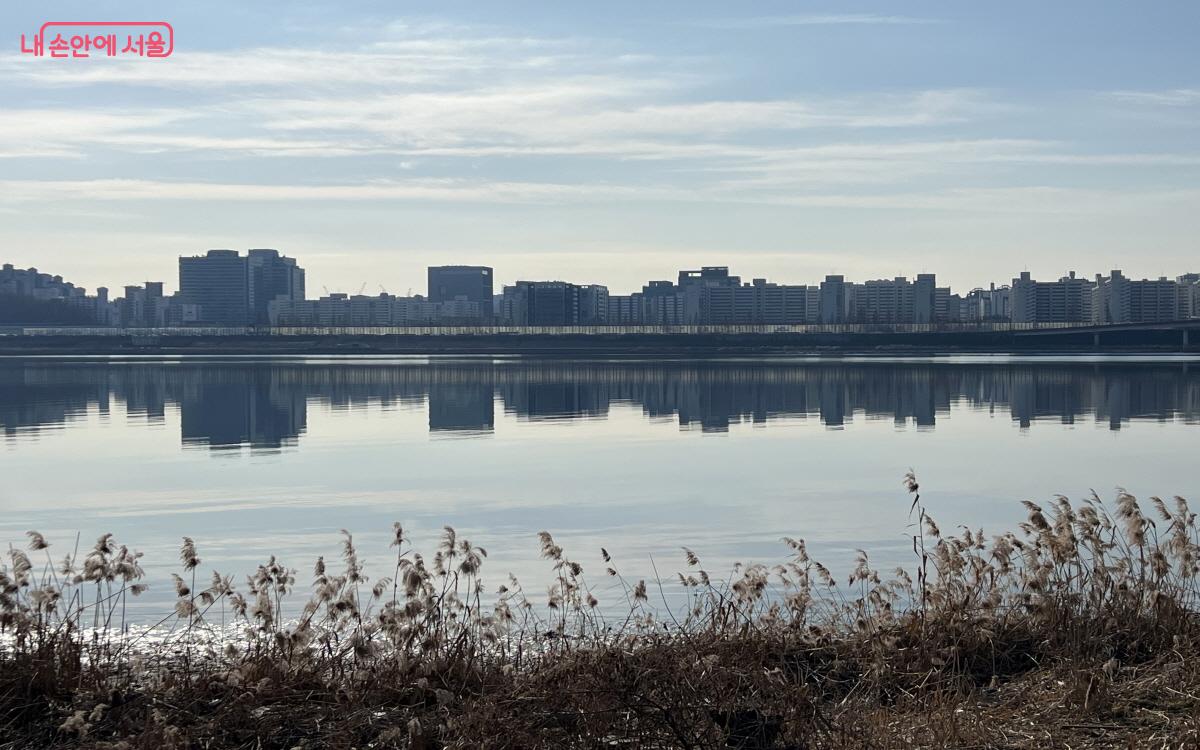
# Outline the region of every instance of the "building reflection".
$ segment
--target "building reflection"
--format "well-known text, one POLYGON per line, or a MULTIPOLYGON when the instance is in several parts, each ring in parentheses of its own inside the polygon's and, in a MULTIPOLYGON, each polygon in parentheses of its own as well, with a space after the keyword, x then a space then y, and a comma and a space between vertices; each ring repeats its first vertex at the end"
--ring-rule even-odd
POLYGON ((368 406, 426 408, 430 433, 481 435, 494 430, 497 403, 505 413, 527 421, 605 418, 614 407, 639 408, 647 418, 676 420, 681 427, 720 433, 739 423, 765 424, 778 419, 815 419, 829 428, 840 428, 858 419, 887 419, 899 426, 933 427, 953 406, 1007 415, 1022 428, 1047 419, 1068 424, 1088 420, 1116 429, 1141 420, 1197 422, 1200 415, 1200 373, 1187 364, 1013 364, 991 365, 885 362, 752 362, 426 361, 264 362, 192 361, 123 363, 10 360, 0 363, 0 432, 10 436, 57 428, 95 415, 105 419, 116 401, 130 419, 161 423, 170 410, 178 409, 182 443, 218 449, 243 448, 278 450, 297 443, 308 427, 307 410, 315 404, 334 410, 368 406))
POLYGON ((306 427, 306 398, 303 392, 278 387, 268 371, 252 370, 245 373, 230 372, 210 373, 210 377, 191 383, 178 397, 182 442, 186 445, 207 445, 213 448, 231 448, 246 445, 266 449, 278 449, 294 443, 306 427))
POLYGON ((490 432, 494 426, 494 391, 490 382, 463 383, 450 383, 434 382, 429 385, 428 398, 429 428, 431 432, 490 432))

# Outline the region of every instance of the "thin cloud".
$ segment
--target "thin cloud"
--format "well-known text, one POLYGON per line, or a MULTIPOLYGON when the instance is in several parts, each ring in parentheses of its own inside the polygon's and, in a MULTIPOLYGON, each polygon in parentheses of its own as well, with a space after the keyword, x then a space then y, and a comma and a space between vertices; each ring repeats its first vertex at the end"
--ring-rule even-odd
POLYGON ((1200 190, 1105 190, 1036 185, 1001 188, 963 188, 871 193, 802 193, 795 190, 758 191, 718 185, 703 189, 679 189, 671 187, 451 180, 380 181, 364 184, 310 185, 180 182, 148 180, 102 179, 49 181, 27 180, 0 181, 0 201, 95 200, 112 201, 180 200, 185 201, 427 201, 529 204, 607 201, 666 201, 696 203, 752 204, 814 208, 873 210, 914 210, 976 214, 994 213, 1080 215, 1138 213, 1148 208, 1190 205, 1200 199, 1200 190))
POLYGON ((596 74, 609 70, 626 71, 632 66, 664 65, 652 55, 632 54, 629 49, 586 40, 508 36, 398 39, 360 42, 352 45, 313 47, 258 47, 219 51, 182 51, 172 55, 169 65, 146 65, 137 58, 118 58, 101 65, 47 65, 41 60, 14 54, 0 54, 0 77, 14 83, 69 88, 106 84, 147 87, 208 89, 219 93, 301 86, 316 92, 343 87, 460 87, 485 84, 505 75, 527 77, 596 74))
POLYGON ((366 133, 395 147, 403 144, 415 149, 457 148, 464 149, 511 148, 514 154, 530 148, 565 146, 585 152, 618 141, 656 140, 670 148, 688 139, 752 139, 764 133, 825 129, 888 129, 941 126, 969 121, 996 108, 978 92, 961 90, 865 95, 846 99, 714 100, 664 104, 648 102, 645 91, 614 88, 609 80, 584 79, 448 92, 424 92, 331 99, 265 100, 245 105, 254 110, 252 119, 271 132, 366 133))
POLYGON ((716 29, 743 30, 796 26, 859 25, 924 25, 945 23, 942 19, 876 14, 800 14, 796 15, 768 16, 741 18, 702 19, 692 22, 692 25, 716 29))
POLYGON ((1187 206, 1200 199, 1200 190, 1189 189, 1169 190, 1111 190, 1058 187, 1045 184, 1002 188, 962 188, 917 192, 881 194, 839 194, 787 195, 759 198, 761 202, 795 207, 860 209, 915 210, 961 213, 965 215, 1001 214, 1060 215, 1092 216, 1097 215, 1139 215, 1150 209, 1187 206))
POLYGON ((599 199, 612 200, 685 199, 691 191, 643 186, 491 181, 456 179, 379 180, 361 184, 267 184, 166 181, 139 179, 96 179, 92 180, 0 180, 0 200, 23 201, 54 200, 119 201, 132 200, 251 201, 396 201, 423 200, 449 202, 522 203, 532 204, 599 199))
POLYGON ((1130 90, 1107 92, 1106 97, 1124 102, 1169 107, 1182 107, 1200 104, 1200 89, 1184 88, 1152 91, 1134 91, 1130 90))

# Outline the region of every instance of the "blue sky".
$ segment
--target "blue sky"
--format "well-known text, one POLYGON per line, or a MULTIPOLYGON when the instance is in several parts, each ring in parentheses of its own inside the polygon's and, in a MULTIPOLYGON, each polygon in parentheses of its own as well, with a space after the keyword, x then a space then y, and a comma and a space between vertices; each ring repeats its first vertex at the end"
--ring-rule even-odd
POLYGON ((743 276, 812 284, 829 272, 862 279, 932 271, 961 291, 1031 270, 1037 278, 1121 268, 1138 277, 1200 270, 1200 4, 1192 2, 878 2, 698 2, 184 3, 6 3, 0 16, 0 260, 57 273, 88 287, 176 279, 176 257, 215 247, 278 247, 308 268, 309 290, 423 292, 426 264, 486 263, 500 279, 561 278, 627 292, 686 267, 724 263, 743 276), (168 20, 176 29, 176 54, 165 60, 52 60, 19 55, 19 37, 49 20, 168 20))

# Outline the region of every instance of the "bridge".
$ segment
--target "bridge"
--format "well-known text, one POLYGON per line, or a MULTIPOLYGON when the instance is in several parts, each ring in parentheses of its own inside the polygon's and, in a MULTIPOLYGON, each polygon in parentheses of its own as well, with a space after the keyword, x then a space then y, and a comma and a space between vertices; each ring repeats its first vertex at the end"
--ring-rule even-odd
POLYGON ((1200 318, 1179 321, 1092 325, 1078 325, 1065 328, 1037 328, 1014 331, 1013 335, 1019 337, 1065 335, 1091 335, 1096 346, 1100 346, 1102 334, 1121 334, 1157 331, 1177 331, 1180 335, 1181 348, 1187 349, 1190 345, 1191 332, 1200 330, 1200 318))

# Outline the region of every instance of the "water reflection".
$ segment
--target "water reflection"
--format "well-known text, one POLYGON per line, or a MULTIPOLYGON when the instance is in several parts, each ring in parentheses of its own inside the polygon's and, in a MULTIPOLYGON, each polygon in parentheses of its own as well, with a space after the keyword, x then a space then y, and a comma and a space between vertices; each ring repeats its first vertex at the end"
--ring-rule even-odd
POLYGON ((106 417, 115 400, 132 421, 162 422, 168 408, 179 408, 183 445, 274 450, 296 444, 307 428, 310 403, 341 409, 428 405, 428 429, 438 433, 485 435, 494 430, 496 407, 523 420, 605 419, 614 404, 632 404, 650 418, 677 420, 681 426, 719 433, 740 422, 763 424, 779 418, 818 418, 825 427, 840 428, 859 415, 932 429, 952 405, 1008 415, 1023 428, 1045 418, 1068 423, 1089 419, 1115 430, 1135 420, 1196 422, 1200 412, 1200 369, 1186 363, 1007 362, 1003 363, 871 361, 749 361, 424 360, 222 360, 137 361, 0 359, 0 429, 7 437, 63 426, 94 412, 106 417))

